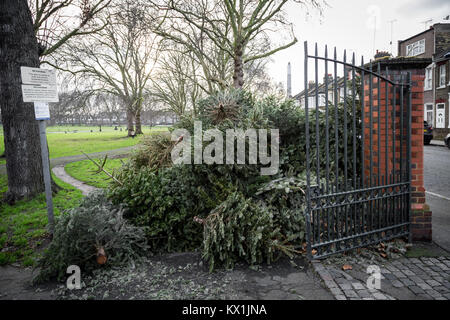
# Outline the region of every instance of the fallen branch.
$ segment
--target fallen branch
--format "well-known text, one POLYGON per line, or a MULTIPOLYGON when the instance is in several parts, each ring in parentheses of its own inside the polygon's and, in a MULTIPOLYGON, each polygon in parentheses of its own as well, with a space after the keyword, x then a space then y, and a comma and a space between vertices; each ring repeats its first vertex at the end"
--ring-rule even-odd
POLYGON ((98 167, 98 171, 97 173, 101 172, 101 171, 108 175, 108 176, 120 185, 122 186, 123 185, 121 181, 120 181, 109 172, 104 169, 104 165, 106 164, 107 158, 107 154, 105 157, 102 163, 102 164, 97 163, 94 159, 90 158, 87 154, 82 151, 81 151, 86 157, 98 167))

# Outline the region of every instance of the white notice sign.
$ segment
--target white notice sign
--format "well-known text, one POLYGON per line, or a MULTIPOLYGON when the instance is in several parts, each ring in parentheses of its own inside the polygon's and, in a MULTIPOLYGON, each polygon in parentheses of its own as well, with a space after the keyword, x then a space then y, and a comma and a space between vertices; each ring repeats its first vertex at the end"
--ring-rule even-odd
POLYGON ((49 120, 50 118, 49 106, 48 103, 42 102, 35 102, 34 104, 35 116, 36 120, 49 120))
POLYGON ((57 87, 52 85, 31 85, 23 84, 22 86, 23 102, 59 102, 59 99, 57 91, 57 87))
POLYGON ((24 84, 47 85, 51 85, 56 86, 56 72, 55 70, 36 68, 27 67, 21 66, 21 71, 22 83, 24 84))

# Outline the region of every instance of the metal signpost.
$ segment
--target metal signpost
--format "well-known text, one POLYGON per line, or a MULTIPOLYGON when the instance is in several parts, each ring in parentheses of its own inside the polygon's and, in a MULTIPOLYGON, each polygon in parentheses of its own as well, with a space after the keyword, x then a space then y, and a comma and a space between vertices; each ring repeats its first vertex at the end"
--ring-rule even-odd
POLYGON ((46 135, 46 126, 45 121, 50 119, 49 107, 48 102, 59 102, 56 83, 56 74, 55 70, 25 67, 21 67, 22 86, 23 102, 34 102, 35 117, 39 124, 39 129, 44 182, 45 186, 48 220, 50 233, 53 235, 54 225, 54 219, 52 195, 50 169, 48 149, 46 135))

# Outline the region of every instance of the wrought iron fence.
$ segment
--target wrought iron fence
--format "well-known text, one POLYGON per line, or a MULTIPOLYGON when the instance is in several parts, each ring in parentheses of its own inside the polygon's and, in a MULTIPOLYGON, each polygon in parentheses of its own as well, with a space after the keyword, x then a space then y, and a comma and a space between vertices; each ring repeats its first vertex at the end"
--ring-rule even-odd
POLYGON ((362 57, 360 66, 356 65, 354 53, 348 63, 345 50, 342 61, 338 61, 335 47, 332 59, 328 55, 328 50, 325 46, 324 57, 319 56, 317 43, 314 55, 308 55, 308 43, 305 41, 305 57, 304 74, 305 88, 302 100, 306 116, 306 130, 307 208, 305 212, 308 254, 311 259, 319 258, 394 238, 410 236, 411 126, 411 75, 407 73, 390 74, 388 68, 381 70, 380 64, 370 63, 366 65, 362 57), (325 117, 325 136, 320 136, 319 118, 325 117), (323 83, 319 84, 319 69, 324 72, 323 83), (314 73, 314 84, 309 83, 308 78, 310 72, 314 73), (310 71, 309 67, 311 61, 314 66, 310 71))

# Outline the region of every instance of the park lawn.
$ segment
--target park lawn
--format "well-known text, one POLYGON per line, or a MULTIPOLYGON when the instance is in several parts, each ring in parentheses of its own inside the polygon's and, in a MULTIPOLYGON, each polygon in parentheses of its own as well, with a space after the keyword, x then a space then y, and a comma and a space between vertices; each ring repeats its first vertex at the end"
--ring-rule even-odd
MULTIPOLYGON (((106 151, 126 147, 133 146, 139 143, 142 137, 140 136, 133 138, 127 137, 125 131, 116 131, 109 127, 107 131, 102 128, 102 132, 98 132, 98 127, 77 127, 78 129, 83 128, 87 130, 90 128, 95 129, 94 132, 60 133, 51 132, 50 130, 60 130, 64 127, 47 127, 47 136, 50 154, 50 158, 55 158, 78 155, 82 154, 82 152, 89 153, 106 151)), ((144 135, 167 131, 169 127, 154 127, 151 129, 147 127, 143 129, 144 135)), ((4 151, 4 146, 3 135, 0 135, 0 155, 2 155, 4 151)), ((5 158, 0 158, 0 165, 6 163, 5 158)))
MULTIPOLYGON (((17 262, 24 266, 30 266, 34 265, 42 249, 42 245, 48 241, 47 222, 47 213, 45 195, 42 194, 29 201, 21 201, 12 206, 0 202, 0 265, 17 262)), ((59 216, 64 210, 75 207, 82 198, 82 192, 52 176, 56 183, 63 188, 53 198, 55 217, 59 216)), ((0 198, 3 198, 3 193, 7 191, 7 177, 4 175, 0 175, 0 198)))
MULTIPOLYGON (((75 126, 68 125, 64 126, 51 126, 47 127, 47 133, 52 133, 71 132, 75 131, 80 132, 90 132, 91 129, 95 132, 99 132, 99 126, 75 126)), ((117 126, 118 130, 114 130, 115 126, 101 126, 102 132, 117 132, 126 133, 126 127, 122 126, 117 126)), ((151 130, 149 126, 143 126, 142 129, 144 133, 148 133, 151 131, 166 131, 168 128, 168 126, 155 126, 151 128, 151 130)))
MULTIPOLYGON (((93 163, 89 160, 84 160, 70 163, 65 166, 65 170, 69 175, 78 180, 82 181, 87 184, 99 188, 105 188, 110 184, 111 178, 107 174, 103 172, 95 173, 98 167, 93 163)), ((127 157, 122 159, 107 159, 104 167, 107 172, 113 173, 115 169, 117 169, 121 167, 123 163, 128 161, 127 157)), ((101 163, 103 159, 92 159, 99 163, 101 163)))
POLYGON ((50 156, 50 158, 56 158, 83 154, 80 152, 90 153, 111 150, 135 145, 139 143, 141 138, 140 137, 132 138, 128 137, 123 132, 119 132, 96 132, 92 133, 88 132, 64 134, 56 133, 51 133, 47 134, 50 156))

